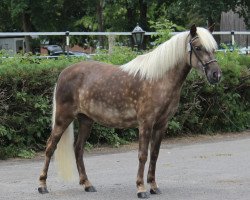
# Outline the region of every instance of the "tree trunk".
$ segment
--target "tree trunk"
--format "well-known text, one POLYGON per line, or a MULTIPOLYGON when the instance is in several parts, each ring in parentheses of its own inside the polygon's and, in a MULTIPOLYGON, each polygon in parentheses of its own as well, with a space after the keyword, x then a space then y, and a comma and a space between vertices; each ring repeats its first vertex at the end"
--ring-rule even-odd
MULTIPOLYGON (((99 0, 97 3, 97 13, 98 27, 98 31, 100 32, 104 32, 104 28, 103 13, 104 3, 105 3, 104 1, 106 0, 99 0)), ((103 36, 99 36, 99 43, 102 48, 104 47, 104 38, 103 36)))
POLYGON ((132 31, 136 26, 135 17, 136 17, 135 14, 136 12, 134 7, 133 9, 132 5, 131 7, 127 1, 126 0, 126 4, 127 14, 126 12, 127 20, 127 28, 129 29, 124 31, 129 31, 133 32, 132 31))
POLYGON ((146 1, 142 0, 139 0, 140 17, 139 21, 140 25, 142 28, 142 29, 146 30, 148 28, 147 23, 148 19, 147 21, 147 7, 148 9, 146 1))
MULTIPOLYGON (((30 14, 26 13, 23 13, 22 16, 22 21, 23 31, 26 32, 30 32, 31 30, 31 23, 30 14)), ((26 53, 31 52, 31 37, 29 36, 25 36, 25 51, 26 53)))
MULTIPOLYGON (((139 0, 139 2, 140 16, 139 23, 140 27, 145 31, 148 30, 148 26, 147 21, 148 23, 147 17, 147 13, 148 7, 146 1, 142 0, 139 0)), ((144 37, 144 40, 142 44, 142 49, 146 49, 146 45, 148 38, 146 37, 144 37)))
MULTIPOLYGON (((136 27, 136 23, 137 23, 135 20, 135 16, 136 18, 135 13, 136 13, 135 8, 128 4, 130 3, 127 1, 126 0, 126 4, 127 14, 126 12, 127 20, 127 29, 123 31, 125 31, 132 32, 135 27, 136 27)), ((135 45, 132 37, 131 35, 130 40, 131 46, 134 47, 134 45, 135 45)))

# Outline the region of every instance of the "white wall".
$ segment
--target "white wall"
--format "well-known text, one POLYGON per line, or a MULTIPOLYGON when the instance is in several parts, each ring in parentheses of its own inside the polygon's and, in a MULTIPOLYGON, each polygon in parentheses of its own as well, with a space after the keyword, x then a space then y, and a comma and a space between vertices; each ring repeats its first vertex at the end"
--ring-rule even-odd
MULTIPOLYGON (((8 51, 9 51, 10 55, 13 55, 17 53, 19 49, 16 45, 16 41, 20 41, 19 40, 23 41, 23 45, 24 43, 24 38, 0 38, 0 50, 4 49, 8 51)), ((24 47, 25 46, 21 47, 24 48, 24 47)))

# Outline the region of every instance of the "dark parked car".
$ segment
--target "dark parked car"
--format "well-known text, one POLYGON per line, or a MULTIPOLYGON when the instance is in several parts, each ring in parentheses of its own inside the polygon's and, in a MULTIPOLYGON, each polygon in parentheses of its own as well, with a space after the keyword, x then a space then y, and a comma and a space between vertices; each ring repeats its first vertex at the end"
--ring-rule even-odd
MULTIPOLYGON (((57 56, 68 55, 66 51, 62 51, 64 50, 60 47, 62 46, 56 45, 48 45, 44 47, 44 48, 48 50, 48 54, 51 56, 55 56, 55 57, 57 56)), ((82 52, 74 51, 69 51, 69 56, 73 56, 82 57, 90 58, 91 57, 87 54, 82 52)))

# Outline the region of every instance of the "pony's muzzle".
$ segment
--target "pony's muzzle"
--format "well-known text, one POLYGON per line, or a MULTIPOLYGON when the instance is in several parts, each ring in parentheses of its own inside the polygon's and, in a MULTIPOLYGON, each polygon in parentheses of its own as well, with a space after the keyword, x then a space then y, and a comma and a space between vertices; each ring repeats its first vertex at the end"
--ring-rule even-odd
POLYGON ((218 83, 221 79, 222 73, 220 69, 213 69, 210 74, 210 76, 208 76, 208 80, 210 84, 214 84, 218 83))

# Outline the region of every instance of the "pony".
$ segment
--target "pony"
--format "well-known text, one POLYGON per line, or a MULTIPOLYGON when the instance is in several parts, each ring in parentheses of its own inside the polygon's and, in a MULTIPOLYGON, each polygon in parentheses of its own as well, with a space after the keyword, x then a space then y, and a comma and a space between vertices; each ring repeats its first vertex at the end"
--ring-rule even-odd
POLYGON ((159 194, 162 193, 157 184, 155 175, 156 165, 162 139, 167 128, 168 121, 175 113, 178 107, 182 85, 191 69, 193 67, 203 72, 211 84, 219 83, 222 73, 214 55, 217 45, 211 33, 215 27, 207 29, 193 25, 189 31, 181 32, 148 53, 137 57, 124 65, 119 66, 93 61, 86 61, 75 64, 63 70, 60 74, 54 90, 53 107, 53 116, 52 131, 47 143, 44 166, 39 178, 40 184, 38 191, 41 193, 48 193, 46 182, 48 170, 51 158, 55 150, 55 159, 59 164, 59 173, 66 179, 71 179, 73 168, 70 164, 76 164, 79 175, 79 183, 84 186, 86 192, 96 192, 95 188, 87 177, 83 159, 84 145, 91 132, 91 128, 94 122, 110 127, 121 128, 126 128, 137 127, 139 130, 139 142, 138 157, 139 163, 136 182, 138 198, 148 198, 150 194, 159 194), (149 166, 147 177, 147 182, 150 186, 150 193, 147 190, 144 181, 144 170, 148 155, 150 145, 149 166), (79 123, 79 130, 77 139, 74 144, 73 122, 76 118, 79 123))

